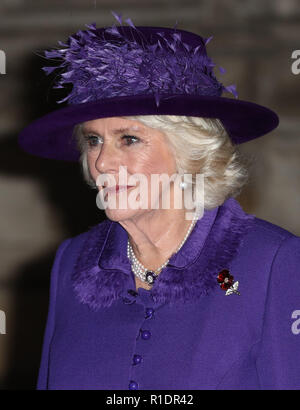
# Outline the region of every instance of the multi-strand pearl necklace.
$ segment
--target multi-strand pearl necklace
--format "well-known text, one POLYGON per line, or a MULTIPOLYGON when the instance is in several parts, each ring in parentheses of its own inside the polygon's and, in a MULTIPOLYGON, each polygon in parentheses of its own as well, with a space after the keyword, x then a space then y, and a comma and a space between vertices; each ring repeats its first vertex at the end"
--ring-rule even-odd
MULTIPOLYGON (((128 238, 127 249, 127 256, 131 262, 131 267, 134 274, 137 277, 142 281, 150 285, 154 284, 155 280, 158 276, 158 274, 169 262, 170 258, 154 271, 148 269, 143 265, 139 262, 135 255, 132 247, 128 238)), ((194 217, 186 234, 184 238, 177 249, 174 253, 178 252, 185 243, 193 228, 197 220, 198 220, 199 212, 196 211, 194 217)))

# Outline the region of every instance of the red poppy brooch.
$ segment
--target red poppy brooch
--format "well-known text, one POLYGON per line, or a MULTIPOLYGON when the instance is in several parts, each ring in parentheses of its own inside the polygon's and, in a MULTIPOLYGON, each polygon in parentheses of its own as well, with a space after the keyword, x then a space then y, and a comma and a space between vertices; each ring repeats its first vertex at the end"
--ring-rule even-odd
POLYGON ((234 282, 234 278, 230 273, 228 269, 223 269, 218 275, 217 280, 220 285, 221 289, 226 291, 226 296, 233 294, 241 295, 240 294, 238 290, 239 282, 237 281, 234 282))

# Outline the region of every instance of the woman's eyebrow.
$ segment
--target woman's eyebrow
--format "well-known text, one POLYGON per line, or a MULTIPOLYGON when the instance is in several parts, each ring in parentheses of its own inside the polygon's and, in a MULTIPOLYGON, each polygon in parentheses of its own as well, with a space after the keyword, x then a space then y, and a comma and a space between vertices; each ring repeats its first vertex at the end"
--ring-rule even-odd
MULTIPOLYGON (((131 131, 135 131, 140 132, 144 130, 140 127, 135 125, 134 126, 128 127, 123 127, 116 129, 115 128, 112 132, 113 135, 116 135, 125 132, 131 131)), ((95 130, 87 128, 88 129, 83 129, 83 133, 85 134, 89 133, 93 133, 97 134, 99 133, 95 130)))
POLYGON ((133 131, 142 131, 142 128, 137 126, 132 126, 130 127, 124 127, 117 129, 116 128, 113 132, 114 135, 124 132, 133 131))

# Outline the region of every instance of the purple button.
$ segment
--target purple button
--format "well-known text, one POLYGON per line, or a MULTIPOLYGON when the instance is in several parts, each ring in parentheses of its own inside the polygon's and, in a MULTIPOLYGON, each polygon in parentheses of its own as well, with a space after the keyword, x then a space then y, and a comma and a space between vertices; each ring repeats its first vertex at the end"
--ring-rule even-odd
POLYGON ((148 330, 141 330, 141 335, 142 339, 146 340, 150 339, 151 335, 151 332, 148 330))
POLYGON ((152 308, 146 308, 145 313, 145 318, 152 318, 154 313, 154 309, 152 308))
POLYGON ((129 390, 137 390, 138 388, 138 383, 132 380, 131 380, 129 384, 129 390))
POLYGON ((133 365, 135 365, 140 364, 142 360, 142 356, 135 354, 133 357, 133 365))

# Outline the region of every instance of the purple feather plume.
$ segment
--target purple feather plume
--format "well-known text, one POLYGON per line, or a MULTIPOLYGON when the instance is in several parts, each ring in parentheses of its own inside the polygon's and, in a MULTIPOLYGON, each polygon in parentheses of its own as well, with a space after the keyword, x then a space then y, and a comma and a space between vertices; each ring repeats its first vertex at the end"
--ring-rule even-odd
MULTIPOLYGON (((159 33, 160 39, 156 41, 145 40, 143 35, 133 23, 131 19, 125 19, 132 31, 136 31, 137 38, 143 38, 142 42, 138 41, 130 34, 127 38, 118 27, 114 25, 101 32, 97 31, 96 23, 86 24, 87 30, 79 31, 68 39, 67 44, 59 42, 60 48, 45 52, 45 58, 59 60, 59 66, 42 67, 47 75, 60 68, 54 88, 62 88, 68 83, 73 84, 72 91, 58 103, 66 101, 70 104, 75 104, 121 96, 152 94, 158 107, 160 99, 169 94, 187 94, 215 96, 221 96, 223 91, 232 93, 237 99, 236 87, 232 85, 225 87, 218 81, 213 72, 214 63, 203 51, 203 46, 192 47, 181 40, 181 34, 174 29, 174 35, 159 33), (105 37, 106 33, 116 39, 108 41, 105 37)), ((117 21, 121 24, 121 15, 112 12, 117 21)), ((212 37, 205 40, 206 44, 212 37)))

